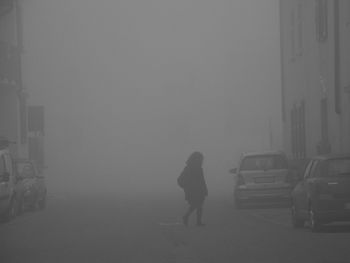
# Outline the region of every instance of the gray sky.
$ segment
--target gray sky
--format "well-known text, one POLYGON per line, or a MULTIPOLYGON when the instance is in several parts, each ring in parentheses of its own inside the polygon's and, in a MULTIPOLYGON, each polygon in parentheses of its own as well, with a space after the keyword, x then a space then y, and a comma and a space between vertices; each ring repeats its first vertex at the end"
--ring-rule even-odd
POLYGON ((55 183, 65 185, 65 178, 70 178, 72 187, 80 185, 82 176, 87 187, 93 187, 98 180, 102 189, 115 181, 121 187, 143 186, 150 189, 158 184, 166 189, 176 188, 175 179, 181 170, 188 155, 194 150, 201 150, 205 156, 205 171, 207 179, 214 190, 226 185, 232 179, 227 173, 241 151, 269 148, 268 123, 270 117, 274 128, 274 143, 276 148, 280 148, 280 90, 278 0, 175 0, 32 0, 24 2, 24 37, 25 41, 24 68, 25 85, 31 91, 30 103, 46 105, 46 150, 50 176, 55 183))

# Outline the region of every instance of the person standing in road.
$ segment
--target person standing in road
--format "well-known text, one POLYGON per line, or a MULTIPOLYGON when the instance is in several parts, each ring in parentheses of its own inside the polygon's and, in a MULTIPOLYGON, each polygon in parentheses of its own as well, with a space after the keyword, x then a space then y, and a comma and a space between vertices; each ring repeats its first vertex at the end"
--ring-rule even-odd
POLYGON ((205 198, 208 194, 206 182, 204 177, 203 170, 202 166, 204 157, 202 153, 198 152, 193 152, 186 161, 186 165, 178 179, 178 184, 183 188, 185 195, 185 200, 189 203, 189 207, 186 213, 183 217, 183 223, 186 227, 188 224, 189 218, 192 213, 196 210, 197 220, 197 226, 204 226, 202 221, 203 205, 205 198))

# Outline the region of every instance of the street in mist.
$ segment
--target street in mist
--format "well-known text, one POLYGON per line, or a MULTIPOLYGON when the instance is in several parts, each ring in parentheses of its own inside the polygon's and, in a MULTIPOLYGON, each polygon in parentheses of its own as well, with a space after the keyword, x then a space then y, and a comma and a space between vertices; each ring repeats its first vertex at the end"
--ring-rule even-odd
POLYGON ((239 262, 348 262, 350 255, 348 248, 350 233, 349 225, 339 225, 327 226, 322 233, 312 234, 308 228, 294 230, 290 224, 288 208, 255 208, 240 210, 235 210, 231 199, 226 196, 209 198, 204 208, 205 227, 196 227, 193 219, 187 228, 180 223, 181 215, 186 207, 181 194, 160 198, 131 199, 116 195, 87 195, 50 198, 50 205, 45 212, 27 213, 9 224, 0 226, 0 242, 2 249, 0 261, 9 263, 16 262, 40 263, 53 262, 121 262, 145 262, 149 263, 182 262, 220 263, 239 262))
POLYGON ((308 228, 292 229, 288 206, 242 209, 235 209, 233 203, 234 176, 228 171, 236 166, 241 152, 282 149, 281 100, 281 72, 279 22, 279 1, 275 0, 98 0, 21 0, 23 12, 23 84, 28 92, 28 105, 43 105, 45 109, 45 172, 48 194, 46 211, 28 211, 11 222, 0 224, 0 262, 50 263, 55 262, 116 262, 120 263, 143 262, 199 262, 203 263, 248 262, 321 262, 344 263, 350 260, 349 244, 350 234, 349 225, 327 225, 322 233, 311 234, 308 228), (203 168, 209 194, 204 204, 204 227, 196 227, 192 218, 188 227, 183 226, 182 217, 187 207, 183 192, 176 181, 189 155, 196 150, 204 154, 203 168))
POLYGON ((173 191, 174 181, 188 155, 195 150, 201 150, 205 156, 205 171, 212 190, 220 192, 232 180, 227 173, 242 151, 281 148, 278 13, 278 1, 165 1, 161 0, 143 1, 93 1, 89 0, 59 1, 33 0, 24 2, 24 43, 26 51, 23 56, 24 79, 31 94, 29 103, 45 105, 46 115, 46 157, 51 188, 61 191, 108 191, 128 189, 132 191, 163 192, 173 191), (274 142, 269 142, 269 122, 272 123, 274 142))

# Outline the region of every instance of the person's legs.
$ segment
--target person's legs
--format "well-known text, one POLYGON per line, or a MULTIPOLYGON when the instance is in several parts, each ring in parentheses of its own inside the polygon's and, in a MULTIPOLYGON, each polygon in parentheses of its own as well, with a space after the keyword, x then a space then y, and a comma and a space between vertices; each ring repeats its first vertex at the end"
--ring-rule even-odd
POLYGON ((197 207, 196 211, 197 215, 197 226, 204 226, 203 222, 202 221, 202 214, 203 210, 202 205, 198 207, 197 207))
POLYGON ((186 225, 187 227, 188 223, 189 217, 195 209, 195 206, 191 205, 190 205, 186 213, 183 217, 183 221, 184 225, 186 225))

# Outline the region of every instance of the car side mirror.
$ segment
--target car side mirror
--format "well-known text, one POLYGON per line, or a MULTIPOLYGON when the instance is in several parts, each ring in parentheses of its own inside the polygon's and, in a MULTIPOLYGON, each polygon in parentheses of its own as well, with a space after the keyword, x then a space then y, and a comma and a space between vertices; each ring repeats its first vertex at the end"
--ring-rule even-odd
POLYGON ((238 173, 237 172, 237 168, 233 168, 229 170, 229 173, 234 174, 238 173))

